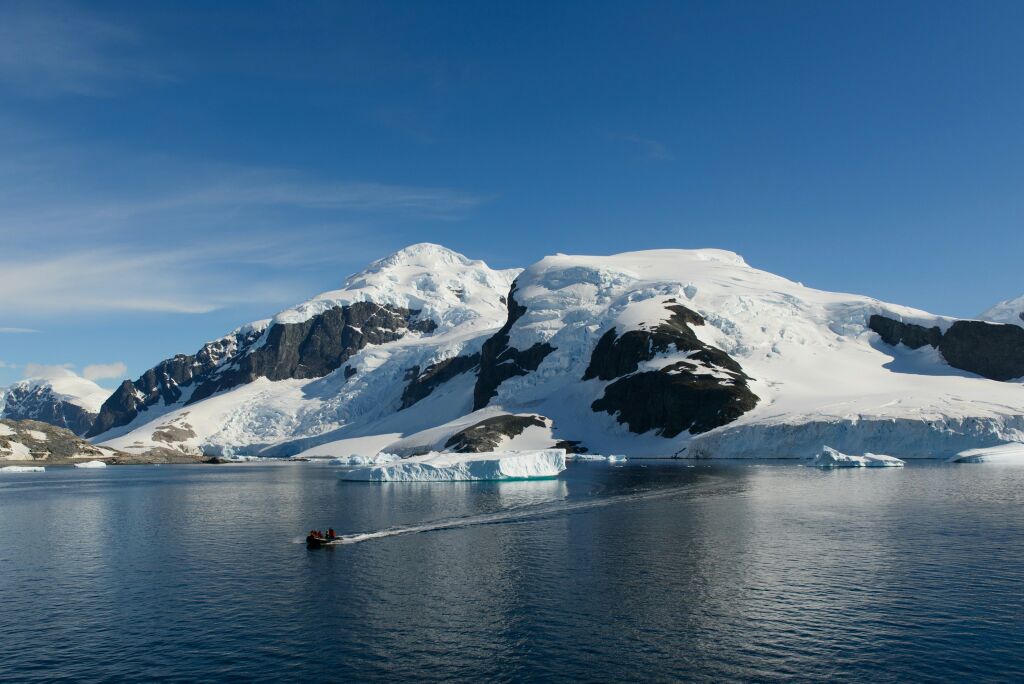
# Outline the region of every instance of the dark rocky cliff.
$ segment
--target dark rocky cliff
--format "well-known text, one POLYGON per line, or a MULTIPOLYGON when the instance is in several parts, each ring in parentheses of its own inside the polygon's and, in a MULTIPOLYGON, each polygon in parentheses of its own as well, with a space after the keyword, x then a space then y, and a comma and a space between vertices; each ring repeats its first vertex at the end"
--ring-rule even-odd
POLYGON ((165 405, 177 403, 192 389, 184 404, 189 404, 262 377, 272 380, 318 378, 336 370, 350 357, 368 345, 389 342, 400 338, 410 330, 430 332, 437 326, 431 319, 418 319, 418 311, 383 306, 370 302, 357 302, 350 305, 334 307, 303 322, 274 324, 265 330, 244 331, 207 344, 194 355, 178 355, 162 362, 133 382, 125 381, 104 404, 88 435, 97 436, 112 428, 128 424, 141 412, 161 402, 165 405))
POLYGON ((665 437, 674 437, 686 429, 695 434, 730 423, 757 405, 758 397, 747 387, 749 378, 738 363, 723 351, 700 341, 690 327, 705 325, 704 319, 699 314, 680 305, 666 301, 672 316, 653 330, 632 330, 617 336, 614 328, 603 335, 596 346, 583 379, 614 380, 591 408, 613 414, 633 432, 642 433, 653 429, 665 437), (641 363, 667 352, 690 352, 685 359, 656 370, 637 372, 641 363))
POLYGON ((949 365, 994 380, 1005 381, 1024 377, 1024 329, 1016 325, 963 320, 954 322, 944 334, 938 327, 927 328, 876 314, 869 318, 869 327, 889 345, 903 344, 913 349, 927 345, 937 348, 949 365))
POLYGON ((2 417, 12 420, 35 420, 69 430, 77 436, 86 434, 98 415, 74 403, 64 400, 46 385, 15 385, 8 390, 2 417))
POLYGON ((474 392, 474 411, 485 407, 496 394, 501 383, 512 377, 524 375, 537 369, 545 357, 556 349, 548 343, 536 343, 524 351, 509 346, 509 332, 516 321, 526 313, 527 308, 517 303, 514 297, 516 286, 514 282, 507 300, 508 316, 504 326, 483 344, 480 356, 480 366, 474 392))

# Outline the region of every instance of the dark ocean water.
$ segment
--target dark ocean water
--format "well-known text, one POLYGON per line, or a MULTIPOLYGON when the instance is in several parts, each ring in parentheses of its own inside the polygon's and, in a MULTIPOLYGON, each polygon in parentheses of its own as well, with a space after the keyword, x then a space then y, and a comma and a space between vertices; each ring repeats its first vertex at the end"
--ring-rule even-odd
POLYGON ((791 464, 698 464, 634 461, 621 466, 576 463, 557 480, 496 483, 371 484, 339 482, 330 468, 309 464, 218 466, 120 467, 97 471, 52 468, 44 474, 0 475, 0 678, 6 681, 233 680, 355 680, 452 679, 478 681, 755 680, 1024 680, 1024 468, 983 465, 913 465, 902 469, 820 471, 791 464), (396 532, 333 549, 309 551, 300 542, 304 529, 331 525, 345 534, 396 532))

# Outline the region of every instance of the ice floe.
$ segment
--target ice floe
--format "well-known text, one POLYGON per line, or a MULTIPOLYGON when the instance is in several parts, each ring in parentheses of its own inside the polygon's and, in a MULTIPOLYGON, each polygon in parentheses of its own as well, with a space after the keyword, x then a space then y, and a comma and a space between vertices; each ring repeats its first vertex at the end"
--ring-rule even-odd
POLYGON ((567 454, 566 459, 568 461, 585 462, 609 462, 607 463, 623 462, 628 459, 622 455, 609 455, 587 454, 574 453, 572 454, 567 454))
POLYGON ((380 453, 374 456, 366 456, 354 454, 344 457, 337 457, 333 458, 328 461, 329 465, 344 466, 367 466, 387 464, 400 459, 398 455, 386 453, 380 453))
POLYGON ((20 473, 41 472, 45 472, 45 467, 39 466, 6 466, 4 467, 0 467, 0 472, 5 473, 20 473))
POLYGON ((904 461, 891 456, 868 453, 861 455, 852 455, 844 454, 828 446, 823 446, 821 451, 813 458, 812 465, 823 468, 850 467, 901 467, 905 465, 904 461))
POLYGON ((101 468, 105 468, 108 466, 105 462, 98 460, 89 461, 80 463, 75 463, 74 466, 76 468, 93 469, 101 468))

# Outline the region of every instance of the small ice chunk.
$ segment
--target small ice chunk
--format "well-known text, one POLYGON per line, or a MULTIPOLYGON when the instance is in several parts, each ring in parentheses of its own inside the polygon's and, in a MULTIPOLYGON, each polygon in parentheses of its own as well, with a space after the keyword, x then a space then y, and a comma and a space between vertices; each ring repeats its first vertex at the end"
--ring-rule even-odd
POLYGON ((45 472, 45 467, 39 466, 6 466, 4 467, 0 467, 0 472, 7 473, 18 473, 41 472, 45 472))
POLYGON ((390 463, 340 472, 339 476, 346 480, 382 482, 451 481, 498 480, 543 478, 553 478, 566 469, 566 453, 564 449, 547 449, 543 450, 473 453, 467 454, 445 453, 433 453, 398 460, 390 463))
POLYGON ((860 456, 844 454, 827 446, 823 446, 821 452, 814 457, 812 465, 823 468, 846 467, 901 467, 905 465, 904 461, 891 456, 866 453, 860 456))
POLYGON ((105 462, 98 460, 94 460, 75 464, 74 465, 75 468, 84 468, 88 469, 101 468, 105 468, 108 466, 105 462))

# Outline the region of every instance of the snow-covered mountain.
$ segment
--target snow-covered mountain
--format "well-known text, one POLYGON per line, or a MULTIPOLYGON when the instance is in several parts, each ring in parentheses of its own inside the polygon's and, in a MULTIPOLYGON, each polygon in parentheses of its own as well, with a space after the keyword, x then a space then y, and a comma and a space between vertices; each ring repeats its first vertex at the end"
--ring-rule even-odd
POLYGON ((271 449, 278 453, 294 453, 305 438, 317 440, 338 430, 357 431, 404 408, 392 434, 425 427, 437 420, 449 420, 469 410, 469 399, 459 395, 452 399, 449 390, 459 384, 471 389, 480 345, 506 319, 505 297, 518 270, 496 270, 437 245, 417 244, 400 251, 349 277, 341 289, 327 292, 264 321, 253 323, 205 345, 195 354, 166 360, 134 382, 125 382, 104 405, 90 435, 139 450, 162 445, 217 454, 271 449), (444 390, 432 399, 432 412, 417 419, 412 407, 442 386, 444 390), (450 399, 452 406, 438 406, 450 399))
POLYGON ((349 278, 343 287, 205 345, 197 354, 168 359, 132 383, 125 383, 104 405, 92 433, 110 447, 137 452, 157 446, 210 453, 346 455, 384 450, 407 455, 433 449, 468 451, 555 446, 645 456, 730 457, 797 457, 813 455, 824 442, 849 453, 872 451, 903 457, 944 457, 965 449, 1024 438, 1024 327, 948 318, 859 296, 818 291, 749 266, 738 255, 720 250, 656 250, 603 257, 555 255, 523 271, 496 271, 436 245, 413 245, 349 278))
POLYGON ((1009 324, 1013 324, 1024 327, 1024 295, 1019 297, 1001 302, 979 315, 978 318, 982 320, 1009 324))
POLYGON ((79 376, 69 370, 52 369, 47 377, 28 378, 12 384, 4 393, 0 418, 15 420, 32 419, 67 429, 80 436, 84 435, 91 427, 100 409, 110 392, 90 380, 79 376))

